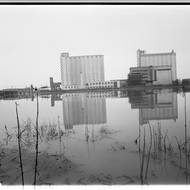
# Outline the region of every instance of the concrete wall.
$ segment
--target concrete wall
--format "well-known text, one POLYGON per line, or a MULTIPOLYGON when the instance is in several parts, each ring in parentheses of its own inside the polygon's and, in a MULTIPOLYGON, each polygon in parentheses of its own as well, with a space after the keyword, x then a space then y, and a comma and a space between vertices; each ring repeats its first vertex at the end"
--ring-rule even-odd
POLYGON ((160 84, 163 85, 172 84, 172 71, 170 70, 158 70, 156 71, 157 75, 156 73, 157 76, 157 80, 152 83, 158 85, 160 84))

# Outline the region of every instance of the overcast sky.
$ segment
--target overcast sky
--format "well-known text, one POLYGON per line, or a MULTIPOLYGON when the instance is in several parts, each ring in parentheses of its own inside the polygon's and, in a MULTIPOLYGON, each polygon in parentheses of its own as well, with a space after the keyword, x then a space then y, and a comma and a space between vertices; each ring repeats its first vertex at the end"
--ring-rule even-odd
POLYGON ((162 6, 139 6, 120 5, 114 6, 108 5, 104 6, 98 5, 50 5, 10 6, 0 6, 0 74, 1 78, 0 83, 0 89, 12 87, 24 87, 32 84, 35 86, 48 85, 50 76, 54 77, 54 81, 60 81, 60 52, 68 52, 72 55, 104 54, 105 75, 107 80, 114 79, 126 78, 129 71, 129 67, 137 65, 136 52, 138 48, 144 49, 148 52, 170 52, 173 48, 177 55, 177 72, 178 78, 190 78, 190 6, 162 6))

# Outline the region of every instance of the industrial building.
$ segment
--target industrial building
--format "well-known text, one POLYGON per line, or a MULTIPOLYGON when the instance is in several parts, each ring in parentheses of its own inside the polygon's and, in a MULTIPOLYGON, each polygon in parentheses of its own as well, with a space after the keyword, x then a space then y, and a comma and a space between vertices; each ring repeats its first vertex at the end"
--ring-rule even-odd
POLYGON ((175 81, 177 80, 176 61, 176 54, 173 49, 171 52, 165 53, 147 53, 143 50, 138 49, 137 52, 137 67, 147 67, 152 66, 154 70, 154 76, 153 85, 160 85, 171 84, 175 81))
POLYGON ((99 55, 79 56, 69 56, 69 53, 62 53, 60 58, 61 66, 61 85, 62 89, 69 89, 86 88, 86 83, 104 82, 104 59, 103 55, 99 55))
POLYGON ((131 67, 130 69, 130 73, 128 75, 128 84, 129 86, 138 85, 144 85, 153 84, 153 81, 157 80, 156 79, 156 70, 151 66, 147 66, 149 67, 131 67))

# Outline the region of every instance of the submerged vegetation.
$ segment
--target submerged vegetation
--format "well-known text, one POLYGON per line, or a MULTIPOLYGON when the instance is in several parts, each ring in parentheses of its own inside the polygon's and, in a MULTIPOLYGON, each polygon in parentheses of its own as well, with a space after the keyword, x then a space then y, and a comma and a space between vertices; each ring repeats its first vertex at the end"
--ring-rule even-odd
MULTIPOLYGON (((38 126, 38 133, 37 131, 36 124, 32 123, 31 119, 29 118, 20 125, 18 116, 18 135, 12 134, 7 126, 6 127, 4 133, 6 137, 0 145, 0 172, 1 170, 0 179, 1 183, 6 184, 54 184, 54 179, 57 183, 74 184, 131 184, 136 183, 147 184, 158 177, 157 169, 155 171, 155 165, 164 166, 166 171, 168 162, 174 167, 179 169, 187 179, 187 183, 190 175, 190 171, 188 168, 188 164, 190 164, 190 138, 187 138, 186 141, 180 140, 177 136, 169 138, 167 129, 164 133, 159 122, 157 126, 153 126, 150 122, 146 125, 141 126, 141 133, 137 139, 135 139, 135 144, 138 148, 139 162, 139 177, 125 175, 117 176, 113 176, 109 174, 84 174, 82 175, 76 164, 74 164, 71 160, 67 159, 63 150, 65 146, 64 145, 63 139, 68 137, 69 134, 61 129, 60 125, 59 116, 58 117, 57 124, 55 123, 43 124, 38 126), (59 153, 48 153, 40 148, 45 143, 51 143, 57 141, 61 149, 59 153), (9 143, 17 139, 18 143, 18 148, 10 149, 6 148, 7 141, 9 143), (70 180, 69 174, 70 173, 76 177, 70 180)), ((94 136, 94 143, 99 139, 105 138, 112 139, 112 143, 109 151, 117 153, 119 151, 129 152, 129 145, 124 142, 119 142, 112 137, 119 132, 110 129, 106 127, 101 127, 94 136)), ((93 136, 89 136, 90 140, 93 136)))
POLYGON ((162 132, 160 123, 158 123, 158 126, 153 126, 148 122, 147 127, 146 125, 140 126, 144 128, 143 133, 142 139, 137 142, 143 142, 143 145, 138 144, 140 148, 138 150, 139 157, 140 163, 140 172, 139 177, 140 175, 141 184, 146 184, 151 183, 151 179, 156 177, 156 170, 152 170, 151 168, 153 167, 157 164, 162 165, 163 162, 163 167, 167 172, 168 163, 172 165, 174 167, 179 169, 182 173, 186 179, 186 183, 188 183, 188 179, 190 176, 190 171, 188 167, 190 163, 190 141, 188 141, 186 136, 185 139, 180 141, 178 139, 176 136, 171 138, 168 137, 168 131, 162 132), (149 131, 149 135, 145 134, 148 129, 149 131), (176 140, 176 144, 174 140, 174 138, 176 140), (151 170, 151 172, 148 171, 151 170))
MULTIPOLYGON (((36 126, 29 117, 21 126, 19 122, 20 129, 18 129, 18 135, 11 134, 7 126, 4 133, 9 138, 8 143, 17 139, 19 143, 18 146, 19 153, 16 148, 12 149, 6 148, 6 141, 0 145, 0 161, 1 165, 0 170, 1 171, 0 178, 1 183, 6 184, 54 184, 54 181, 58 181, 55 183, 76 184, 131 184, 136 183, 147 184, 158 177, 157 170, 153 169, 156 165, 164 166, 166 171, 168 162, 174 167, 179 169, 188 180, 190 173, 187 167, 190 162, 190 141, 188 138, 186 142, 178 139, 178 137, 169 138, 168 131, 162 132, 160 124, 154 127, 151 123, 141 126, 141 135, 135 140, 135 144, 138 148, 139 162, 139 177, 125 175, 117 176, 113 176, 109 174, 98 173, 96 174, 82 174, 77 165, 67 158, 63 150, 58 153, 48 153, 39 147, 45 143, 57 141, 62 147, 64 150, 64 145, 63 138, 67 138, 69 134, 62 130, 60 127, 59 116, 58 118, 57 124, 53 123, 39 125, 39 131, 36 133, 36 126), (75 177, 72 179, 68 176, 71 172, 75 177), (185 150, 185 146, 187 146, 187 153, 185 150), (36 142, 38 142, 38 147, 36 147, 36 142), (38 135, 38 140, 36 135, 38 135)), ((115 134, 119 133, 118 131, 114 131, 105 127, 101 127, 97 134, 95 135, 95 139, 110 138, 115 134)), ((114 140, 109 150, 116 153, 119 151, 129 152, 129 146, 125 142, 121 142, 114 140)))

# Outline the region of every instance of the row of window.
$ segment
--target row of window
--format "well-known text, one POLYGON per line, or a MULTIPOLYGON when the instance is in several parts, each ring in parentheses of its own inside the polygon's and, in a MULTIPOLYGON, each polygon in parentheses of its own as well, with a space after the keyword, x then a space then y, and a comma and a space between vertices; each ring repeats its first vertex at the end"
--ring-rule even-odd
POLYGON ((68 89, 77 89, 81 87, 79 86, 66 86, 63 88, 68 89))
MULTIPOLYGON (((86 97, 105 97, 114 96, 114 92, 110 92, 112 93, 94 93, 86 94, 86 97)), ((64 94, 63 97, 68 97, 73 96, 71 97, 76 96, 81 96, 81 93, 73 93, 71 94, 64 94)))
POLYGON ((88 84, 87 82, 87 85, 107 85, 112 84, 113 86, 114 83, 110 81, 106 82, 102 82, 90 83, 88 84))
MULTIPOLYGON (((104 84, 101 86, 97 85, 99 86, 91 85, 87 86, 87 88, 95 88, 108 87, 112 87, 115 85, 112 83, 108 84, 104 84)), ((79 89, 82 87, 80 86, 64 86, 65 89, 79 89)))
POLYGON ((91 58, 98 57, 96 58, 100 57, 103 57, 103 55, 85 55, 87 56, 83 55, 85 56, 71 56, 68 58, 91 58))
POLYGON ((110 85, 106 86, 92 86, 88 87, 89 89, 98 88, 112 88, 113 86, 114 85, 110 85))

